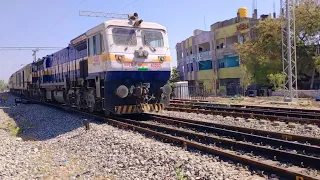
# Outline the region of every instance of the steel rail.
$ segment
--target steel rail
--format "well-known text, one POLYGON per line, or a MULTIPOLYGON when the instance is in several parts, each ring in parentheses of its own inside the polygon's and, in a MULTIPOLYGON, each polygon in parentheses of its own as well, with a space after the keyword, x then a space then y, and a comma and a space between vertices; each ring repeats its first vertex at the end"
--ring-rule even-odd
POLYGON ((247 105, 231 104, 233 105, 225 104, 218 104, 207 102, 209 103, 202 102, 196 103, 198 102, 173 102, 175 101, 169 103, 173 104, 177 104, 196 105, 213 107, 225 107, 230 108, 249 109, 265 111, 268 110, 268 111, 281 112, 292 113, 296 113, 306 115, 320 116, 320 111, 307 109, 302 109, 284 108, 275 107, 259 106, 251 106, 247 105))
POLYGON ((170 106, 177 107, 182 107, 199 108, 211 110, 225 111, 229 111, 247 113, 261 114, 268 115, 272 115, 288 117, 302 118, 315 119, 320 119, 320 114, 301 113, 295 112, 284 111, 274 110, 270 110, 266 111, 265 109, 259 109, 247 108, 227 107, 221 107, 206 105, 202 105, 190 104, 190 105, 175 103, 170 103, 170 106))
POLYGON ((194 120, 167 116, 155 114, 147 114, 145 115, 149 116, 162 119, 166 119, 170 118, 170 119, 183 122, 187 122, 197 124, 203 125, 211 127, 214 127, 236 131, 262 136, 274 138, 281 139, 289 141, 296 141, 302 143, 311 143, 309 144, 320 146, 320 139, 308 136, 303 136, 294 134, 279 132, 268 131, 256 129, 242 127, 229 125, 221 124, 210 122, 200 121, 194 120))
POLYGON ((195 103, 204 103, 213 104, 218 106, 219 105, 226 105, 232 107, 250 108, 257 109, 275 110, 283 111, 287 111, 305 113, 309 113, 320 114, 320 110, 308 109, 296 108, 278 107, 263 106, 255 105, 251 105, 233 104, 218 104, 220 103, 215 104, 215 102, 213 102, 202 100, 198 101, 192 100, 183 99, 185 100, 179 99, 171 99, 170 102, 177 103, 186 103, 190 104, 195 103))
POLYGON ((211 143, 219 146, 226 147, 230 147, 234 151, 236 147, 238 150, 249 151, 247 150, 254 151, 260 154, 273 158, 275 158, 284 162, 289 162, 298 166, 302 164, 318 169, 320 169, 320 158, 288 152, 283 150, 279 150, 266 147, 238 141, 224 138, 205 135, 198 133, 190 132, 183 130, 181 130, 174 128, 142 122, 134 120, 117 117, 112 117, 112 119, 118 120, 122 122, 131 124, 137 126, 150 129, 158 132, 169 133, 172 135, 177 136, 175 135, 185 136, 191 140, 199 141, 203 144, 211 143))
MULTIPOLYGON (((173 125, 177 125, 184 128, 189 128, 193 130, 202 132, 207 133, 215 133, 216 136, 223 136, 227 137, 232 138, 237 141, 249 141, 255 143, 276 146, 277 148, 281 147, 284 149, 298 150, 302 152, 319 155, 320 153, 320 147, 316 146, 312 146, 288 141, 282 140, 261 136, 235 131, 224 129, 213 127, 206 126, 192 123, 180 121, 168 118, 164 118, 156 117, 155 121, 162 123, 167 123, 173 125)), ((316 157, 299 154, 303 156, 294 157, 291 158, 297 158, 298 164, 299 164, 305 160, 304 164, 313 164, 310 165, 320 169, 320 164, 316 165, 311 163, 319 162, 320 158, 316 157)), ((282 153, 277 155, 283 155, 282 153)), ((260 146, 263 147, 265 146, 260 146)))
POLYGON ((287 117, 270 115, 256 114, 245 113, 239 112, 232 112, 213 110, 196 109, 188 108, 168 107, 166 107, 166 110, 171 111, 191 112, 204 114, 208 114, 225 116, 240 117, 247 118, 266 119, 272 121, 277 121, 292 122, 296 122, 306 124, 320 124, 320 119, 311 119, 299 118, 287 117))

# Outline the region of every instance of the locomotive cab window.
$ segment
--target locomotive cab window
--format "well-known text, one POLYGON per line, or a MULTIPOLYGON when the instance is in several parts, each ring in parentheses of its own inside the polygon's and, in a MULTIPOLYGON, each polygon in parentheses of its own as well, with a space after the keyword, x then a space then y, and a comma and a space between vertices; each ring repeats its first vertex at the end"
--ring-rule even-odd
POLYGON ((93 36, 88 39, 89 55, 89 56, 100 55, 104 50, 103 40, 103 36, 100 34, 96 34, 98 35, 93 36))
POLYGON ((149 30, 142 30, 141 33, 143 44, 143 45, 147 46, 158 47, 163 47, 164 45, 163 37, 161 31, 149 30))
POLYGON ((112 34, 113 40, 116 45, 134 46, 138 44, 137 43, 136 33, 135 29, 123 28, 113 28, 112 30, 112 34))

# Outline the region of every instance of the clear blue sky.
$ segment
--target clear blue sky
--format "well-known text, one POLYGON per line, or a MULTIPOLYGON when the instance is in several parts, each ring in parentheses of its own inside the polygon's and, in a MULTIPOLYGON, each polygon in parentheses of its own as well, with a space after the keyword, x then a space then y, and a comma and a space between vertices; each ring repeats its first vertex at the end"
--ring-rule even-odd
MULTIPOLYGON (((253 0, 226 0, 222 1, 214 0, 203 0, 201 4, 192 4, 202 1, 186 0, 164 0, 160 1, 146 0, 121 0, 115 1, 99 0, 11 0, 9 1, 2 1, 0 7, 0 21, 1 25, 0 32, 1 36, 0 41, 0 47, 7 46, 40 46, 63 47, 67 46, 70 40, 103 21, 104 19, 91 17, 79 16, 79 10, 85 10, 111 12, 126 13, 130 13, 137 12, 144 21, 149 21, 156 22, 165 26, 168 30, 171 53, 175 66, 176 62, 175 44, 191 36, 195 29, 209 30, 211 24, 235 17, 239 7, 248 7, 248 16, 251 16, 253 0), (204 23, 204 17, 205 15, 206 23, 204 23)), ((20 65, 30 63, 33 59, 31 51, 0 51, 0 78, 6 81, 13 72, 19 69, 20 65)), ((272 13, 274 0, 258 0, 258 15, 272 13)), ((36 57, 42 57, 55 51, 39 51, 36 57)), ((277 15, 280 1, 275 0, 277 15)))

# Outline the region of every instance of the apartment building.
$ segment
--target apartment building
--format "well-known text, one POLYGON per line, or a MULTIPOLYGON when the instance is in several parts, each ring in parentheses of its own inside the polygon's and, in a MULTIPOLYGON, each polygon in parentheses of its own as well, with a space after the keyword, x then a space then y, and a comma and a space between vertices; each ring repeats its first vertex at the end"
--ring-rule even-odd
POLYGON ((180 74, 182 80, 189 81, 189 85, 204 85, 210 94, 213 88, 212 84, 213 68, 214 64, 212 60, 212 53, 211 48, 212 50, 211 31, 203 31, 198 29, 194 31, 193 36, 192 36, 181 42, 176 44, 177 60, 178 70, 180 74))
MULTIPOLYGON (((238 10, 237 17, 227 20, 221 22, 217 22, 211 25, 210 31, 204 31, 198 29, 194 31, 192 36, 183 41, 176 44, 177 60, 178 70, 182 79, 189 82, 189 85, 204 85, 208 93, 215 95, 233 95, 242 93, 242 89, 240 85, 240 70, 241 58, 236 52, 235 43, 242 43, 254 36, 253 27, 260 21, 257 17, 257 10, 255 9, 252 17, 247 17, 247 8, 239 8, 238 10)), ((265 18, 265 15, 261 15, 261 18, 265 18)))

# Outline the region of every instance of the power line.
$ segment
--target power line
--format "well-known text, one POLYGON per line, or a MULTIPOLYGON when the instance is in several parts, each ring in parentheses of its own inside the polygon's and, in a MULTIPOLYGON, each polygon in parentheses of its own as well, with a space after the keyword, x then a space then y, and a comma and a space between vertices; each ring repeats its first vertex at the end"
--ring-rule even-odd
MULTIPOLYGON (((57 24, 59 23, 70 16, 70 14, 78 8, 85 0, 83 0, 75 7, 77 8, 75 8, 68 13, 67 16, 64 16, 57 21, 52 27, 47 30, 49 33, 55 26, 59 25, 57 24)), ((42 36, 39 36, 39 37, 34 40, 36 41, 42 36)))
POLYGON ((3 50, 33 50, 37 49, 44 50, 54 50, 61 49, 64 47, 0 47, 0 51, 3 50))
MULTIPOLYGON (((140 0, 136 0, 126 5, 120 9, 115 12, 116 13, 117 13, 122 10, 130 6, 131 5, 132 5, 138 2, 140 0)), ((80 30, 76 32, 80 32, 77 34, 81 34, 81 32, 79 31, 83 31, 81 27, 81 30, 80 30)))
POLYGON ((132 5, 139 1, 140 0, 136 0, 131 3, 118 10, 116 13, 130 6, 131 5, 132 5))

